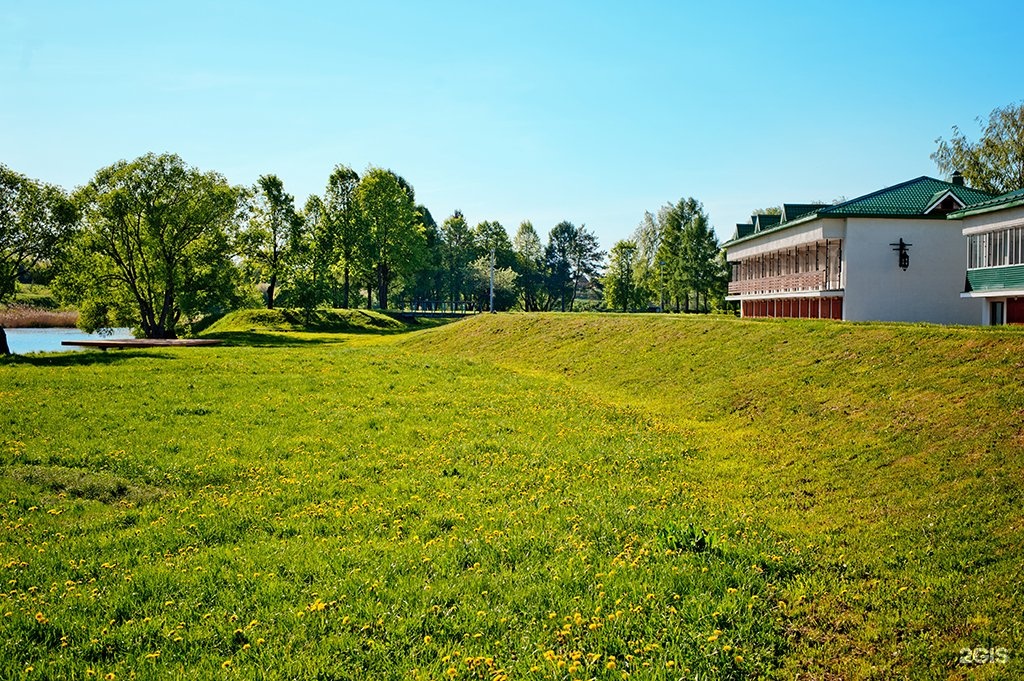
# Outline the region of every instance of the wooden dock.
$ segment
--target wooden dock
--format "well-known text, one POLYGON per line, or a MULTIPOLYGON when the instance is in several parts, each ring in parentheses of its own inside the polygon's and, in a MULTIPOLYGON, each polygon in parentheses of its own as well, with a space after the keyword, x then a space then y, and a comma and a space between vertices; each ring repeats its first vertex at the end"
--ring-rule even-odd
POLYGON ((185 347, 218 345, 224 341, 217 339, 190 339, 125 339, 61 341, 62 346, 72 346, 92 348, 97 348, 102 350, 117 349, 163 347, 185 347))

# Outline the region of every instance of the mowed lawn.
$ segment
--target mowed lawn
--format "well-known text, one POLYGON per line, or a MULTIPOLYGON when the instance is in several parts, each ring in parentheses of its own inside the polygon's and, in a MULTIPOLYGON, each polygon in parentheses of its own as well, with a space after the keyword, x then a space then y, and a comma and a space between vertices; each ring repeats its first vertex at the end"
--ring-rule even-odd
POLYGON ((490 315, 411 334, 242 333, 244 345, 16 358, 0 362, 1 523, 0 678, 133 678, 202 677, 360 679, 615 679, 796 677, 825 678, 997 678, 1021 669, 1022 633, 1021 389, 1022 334, 967 329, 613 316, 490 315), (1007 661, 972 659, 980 647, 1006 650, 1007 661))

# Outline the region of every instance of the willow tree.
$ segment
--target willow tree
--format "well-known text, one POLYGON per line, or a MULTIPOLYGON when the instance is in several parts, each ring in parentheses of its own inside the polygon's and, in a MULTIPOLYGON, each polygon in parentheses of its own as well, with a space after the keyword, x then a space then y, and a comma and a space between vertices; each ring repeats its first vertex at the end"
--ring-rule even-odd
MULTIPOLYGON (((936 140, 938 147, 931 157, 941 172, 951 175, 958 170, 969 186, 985 191, 1000 194, 1024 188, 1024 103, 993 109, 978 141, 970 141, 955 125, 952 138, 947 141, 940 138, 936 140)), ((983 120, 979 118, 977 123, 984 124, 983 120)))
POLYGON ((93 179, 74 195, 83 215, 83 227, 54 284, 62 298, 76 304, 80 309, 79 326, 88 331, 116 326, 132 326, 146 338, 175 338, 182 319, 227 309, 235 300, 237 279, 228 234, 237 221, 240 193, 218 174, 202 172, 186 165, 179 156, 147 154, 131 162, 122 161, 98 171, 93 179))

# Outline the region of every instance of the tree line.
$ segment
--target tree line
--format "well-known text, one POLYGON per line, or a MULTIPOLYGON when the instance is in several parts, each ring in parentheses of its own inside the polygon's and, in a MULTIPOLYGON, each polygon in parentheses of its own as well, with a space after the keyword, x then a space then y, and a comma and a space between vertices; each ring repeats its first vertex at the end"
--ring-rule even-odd
POLYGON ((342 164, 334 168, 321 195, 312 195, 300 207, 277 175, 265 174, 251 187, 232 186, 220 173, 198 171, 173 154, 149 154, 100 169, 87 184, 69 195, 56 186, 37 182, 0 165, 0 303, 14 293, 17 279, 41 268, 58 299, 79 309, 79 326, 87 331, 129 325, 148 338, 176 338, 184 323, 242 307, 345 308, 447 305, 487 309, 493 284, 495 310, 572 311, 580 308, 633 310, 664 309, 667 298, 675 310, 707 310, 721 301, 723 293, 717 243, 701 204, 688 198, 645 217, 632 240, 616 243, 609 264, 594 232, 566 220, 552 227, 544 240, 530 221, 522 222, 512 238, 498 221, 484 221, 472 226, 458 209, 438 224, 405 178, 390 170, 371 166, 361 174, 342 164))

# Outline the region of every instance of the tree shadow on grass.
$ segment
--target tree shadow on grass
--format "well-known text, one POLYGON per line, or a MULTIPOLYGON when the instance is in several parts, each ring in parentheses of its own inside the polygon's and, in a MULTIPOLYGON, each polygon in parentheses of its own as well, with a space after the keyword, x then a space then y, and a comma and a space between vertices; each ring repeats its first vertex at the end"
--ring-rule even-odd
POLYGON ((206 334, 201 337, 206 338, 223 340, 225 346, 279 347, 292 346, 304 346, 334 344, 344 341, 340 338, 327 336, 326 334, 313 337, 292 335, 293 332, 280 331, 276 332, 244 331, 226 331, 206 334))
POLYGON ((149 349, 144 350, 132 349, 115 349, 113 350, 88 350, 57 353, 34 353, 23 355, 15 354, 0 358, 0 366, 25 365, 43 367, 61 367, 103 365, 110 365, 132 359, 144 358, 149 359, 174 359, 174 356, 165 352, 155 352, 149 349))

